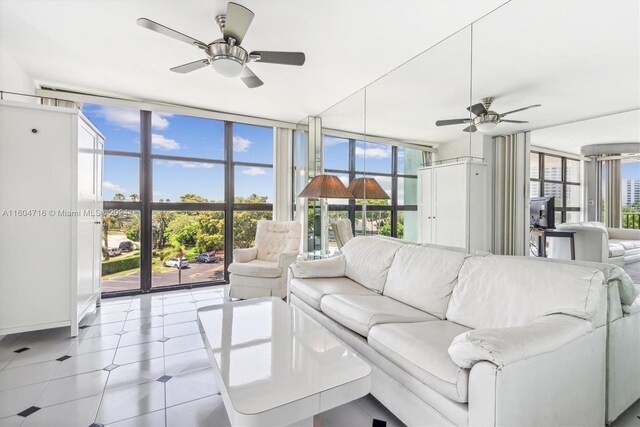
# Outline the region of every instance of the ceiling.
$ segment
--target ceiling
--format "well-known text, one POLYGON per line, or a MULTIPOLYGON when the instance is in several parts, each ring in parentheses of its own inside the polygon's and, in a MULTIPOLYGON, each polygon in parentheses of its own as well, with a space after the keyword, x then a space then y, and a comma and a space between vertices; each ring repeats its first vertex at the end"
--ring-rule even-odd
POLYGON ((251 68, 266 83, 258 89, 248 89, 238 80, 227 80, 207 68, 185 75, 170 72, 168 68, 199 59, 201 52, 197 49, 137 26, 136 18, 145 17, 207 42, 219 38, 219 31, 214 21, 215 16, 226 11, 226 2, 217 0, 115 1, 2 0, 0 4, 0 44, 38 83, 68 89, 197 107, 293 122, 326 109, 425 49, 503 4, 505 0, 369 0, 365 3, 358 0, 327 1, 319 0, 246 0, 241 3, 255 12, 256 16, 242 45, 249 50, 305 51, 308 60, 302 68, 255 63, 251 68))
POLYGON ((466 125, 435 127, 437 119, 469 118, 466 106, 479 102, 482 97, 497 97, 491 109, 501 113, 536 103, 543 107, 512 114, 507 119, 528 120, 528 124, 499 124, 489 135, 507 134, 525 130, 533 130, 532 143, 577 153, 581 144, 640 141, 640 126, 637 112, 624 115, 611 114, 640 109, 640 2, 636 0, 553 1, 514 0, 480 20, 471 27, 461 31, 380 79, 359 93, 323 113, 324 126, 363 132, 369 134, 423 142, 437 145, 467 139, 482 140, 482 133, 468 134, 461 131, 466 125), (600 116, 609 116, 566 128, 560 125, 600 116), (535 129, 557 127, 556 131, 545 129, 543 138, 537 138, 535 129), (545 135, 564 135, 560 138, 545 135))

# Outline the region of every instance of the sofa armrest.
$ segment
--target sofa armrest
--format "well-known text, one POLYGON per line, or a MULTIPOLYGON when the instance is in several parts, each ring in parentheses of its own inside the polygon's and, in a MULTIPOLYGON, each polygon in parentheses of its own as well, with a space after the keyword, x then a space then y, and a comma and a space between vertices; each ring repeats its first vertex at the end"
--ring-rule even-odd
POLYGON ((472 330, 456 336, 448 350, 451 359, 460 367, 469 369, 479 361, 489 361, 499 367, 503 367, 528 358, 542 354, 549 353, 592 331, 594 326, 589 321, 571 316, 560 314, 554 314, 542 317, 526 325, 515 327, 472 330))
POLYGON ((290 266, 292 277, 297 278, 310 278, 333 277, 340 277, 344 276, 346 268, 346 262, 343 254, 339 256, 316 260, 300 261, 290 266))
POLYGON ((257 248, 254 247, 250 248, 233 249, 233 263, 242 263, 249 262, 257 258, 257 248))
POLYGON ((290 252, 286 252, 279 254, 278 259, 278 266, 283 269, 284 272, 291 264, 295 262, 297 257, 300 253, 297 251, 288 251, 290 252))
POLYGON ((633 229, 611 228, 606 228, 610 239, 623 240, 633 240, 640 241, 640 230, 633 229))

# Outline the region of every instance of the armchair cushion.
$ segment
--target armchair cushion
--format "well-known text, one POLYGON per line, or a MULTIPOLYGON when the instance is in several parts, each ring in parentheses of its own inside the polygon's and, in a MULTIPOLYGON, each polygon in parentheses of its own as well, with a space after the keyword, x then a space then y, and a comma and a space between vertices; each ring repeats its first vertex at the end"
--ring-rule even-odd
POLYGON ((242 263, 251 261, 256 259, 257 255, 257 249, 254 247, 250 248, 233 249, 233 263, 242 263))
POLYGON ((236 275, 269 278, 276 278, 282 276, 283 269, 275 262, 271 262, 260 260, 251 260, 253 261, 239 263, 233 262, 229 267, 229 272, 236 275))
POLYGON ((539 318, 528 324, 520 326, 501 328, 481 329, 469 331, 455 337, 449 348, 448 352, 453 362, 462 368, 470 368, 479 361, 490 361, 499 367, 503 367, 534 356, 551 352, 592 331, 592 325, 589 321, 570 316, 559 314, 554 314, 539 318))
POLYGON ((470 329, 449 321, 428 321, 415 323, 393 323, 377 325, 371 328, 368 338, 369 344, 380 353, 419 380, 445 396, 457 402, 468 402, 468 392, 469 371, 460 367, 454 363, 448 353, 448 349, 452 341, 456 336, 470 329))
POLYGON ((257 259, 265 261, 278 262, 278 258, 281 253, 295 251, 299 249, 301 234, 301 224, 296 221, 258 221, 255 241, 255 245, 257 249, 257 259))
POLYGON ((291 270, 293 277, 298 278, 344 277, 346 265, 344 256, 340 254, 340 256, 316 260, 300 261, 291 265, 291 270))
POLYGON ((303 301, 317 310, 321 311, 321 301, 324 296, 331 294, 369 295, 377 295, 376 293, 351 280, 346 277, 337 277, 325 278, 322 277, 318 278, 295 278, 291 279, 290 286, 291 292, 303 301))

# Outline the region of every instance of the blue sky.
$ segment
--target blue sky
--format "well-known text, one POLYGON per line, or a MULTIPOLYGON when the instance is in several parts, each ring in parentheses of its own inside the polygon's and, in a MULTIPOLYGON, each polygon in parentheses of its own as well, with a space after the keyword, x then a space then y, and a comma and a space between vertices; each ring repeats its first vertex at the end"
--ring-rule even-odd
MULTIPOLYGON (((152 116, 152 154, 224 160, 224 125, 222 121, 154 112, 152 116)), ((155 159, 153 165, 153 200, 167 199, 177 202, 181 195, 189 193, 197 194, 210 200, 222 201, 224 197, 224 169, 222 165, 209 163, 155 159)), ((82 109, 84 113, 106 137, 105 150, 140 152, 139 130, 140 114, 137 110, 90 104, 85 104, 82 109)), ((273 164, 273 129, 234 123, 233 156, 235 161, 273 164)), ((104 200, 111 200, 116 193, 139 194, 139 159, 128 157, 105 156, 104 200)), ((248 196, 253 193, 268 197, 269 201, 273 202, 273 175, 272 168, 235 166, 235 196, 248 196)))
POLYGON ((640 160, 635 162, 621 163, 621 174, 623 179, 640 179, 640 160))

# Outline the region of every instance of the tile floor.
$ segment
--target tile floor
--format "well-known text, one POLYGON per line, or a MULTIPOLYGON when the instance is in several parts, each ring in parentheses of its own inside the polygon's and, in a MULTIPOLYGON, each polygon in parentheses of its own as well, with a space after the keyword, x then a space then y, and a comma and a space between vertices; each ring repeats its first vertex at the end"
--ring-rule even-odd
MULTIPOLYGON (((148 294, 141 296, 103 299, 101 307, 83 320, 79 337, 68 338, 68 327, 7 336, 0 341, 0 426, 82 426, 154 426, 229 426, 228 420, 196 322, 196 310, 200 307, 224 302, 226 286, 148 294)), ((370 395, 316 416, 315 427, 334 426, 400 426, 404 425, 370 395)))

